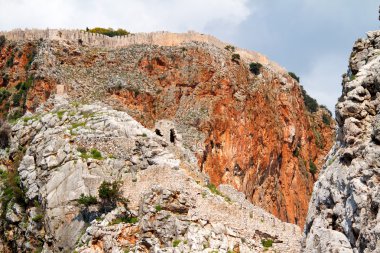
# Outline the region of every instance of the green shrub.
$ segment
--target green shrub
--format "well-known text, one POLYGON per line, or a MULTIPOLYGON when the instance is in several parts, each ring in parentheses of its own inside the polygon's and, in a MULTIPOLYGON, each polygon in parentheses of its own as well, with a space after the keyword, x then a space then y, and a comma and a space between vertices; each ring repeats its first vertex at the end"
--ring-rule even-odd
POLYGON ((301 88, 302 96, 303 94, 304 103, 306 107, 309 112, 313 113, 317 111, 319 106, 316 100, 308 95, 306 91, 303 87, 304 86, 300 86, 301 88))
POLYGON ((6 65, 8 68, 12 67, 14 64, 14 54, 12 54, 10 58, 7 60, 6 65))
POLYGON ((317 167, 312 160, 309 161, 309 165, 310 169, 309 170, 312 175, 315 175, 317 171, 317 167))
POLYGON ((82 158, 86 159, 91 158, 99 160, 103 160, 103 158, 101 152, 96 149, 92 149, 90 150, 90 154, 87 153, 87 149, 84 147, 78 147, 77 150, 81 153, 80 156, 82 158))
POLYGON ((134 224, 138 222, 138 218, 137 217, 133 217, 125 216, 123 217, 119 217, 115 219, 111 222, 111 225, 119 224, 121 223, 125 223, 134 224))
POLYGON ((102 158, 102 156, 101 152, 96 149, 91 149, 90 153, 91 153, 92 158, 99 160, 103 159, 102 158))
POLYGON ((62 110, 64 111, 60 111, 56 112, 59 119, 60 120, 62 120, 63 116, 66 111, 62 110))
POLYGON ((7 208, 11 201, 12 202, 18 203, 20 204, 24 206, 25 206, 26 202, 26 199, 24 191, 22 190, 20 177, 16 168, 11 170, 7 171, 2 171, 1 175, 2 187, 1 185, 2 194, 1 199, 2 213, 2 217, 5 217, 7 208))
POLYGON ((129 35, 131 33, 125 30, 120 28, 116 30, 114 30, 111 28, 106 28, 96 27, 91 29, 86 28, 87 32, 101 34, 105 35, 110 37, 119 36, 129 35))
POLYGON ((299 155, 299 153, 300 149, 298 145, 293 152, 293 156, 298 157, 299 155))
POLYGON ((16 121, 23 116, 23 112, 20 110, 16 110, 14 111, 9 115, 8 116, 8 120, 12 122, 15 122, 16 121))
POLYGON ((0 35, 0 48, 1 48, 5 45, 6 39, 4 35, 0 35))
POLYGON ((126 208, 128 211, 127 203, 128 201, 124 198, 122 197, 122 193, 120 189, 121 185, 121 181, 117 181, 111 182, 103 181, 98 190, 98 195, 101 200, 103 208, 105 210, 114 208, 116 206, 117 202, 121 202, 126 208))
POLYGON ((161 211, 162 210, 162 206, 160 205, 156 205, 155 208, 157 212, 161 211))
POLYGON ((323 113, 322 118, 323 123, 329 126, 330 126, 331 123, 330 116, 325 113, 323 113))
POLYGON ((231 52, 234 52, 235 51, 235 47, 231 45, 227 45, 226 47, 225 45, 225 49, 231 52))
POLYGON ((173 247, 177 247, 181 242, 181 240, 177 240, 179 239, 173 241, 173 247))
POLYGON ((292 72, 288 72, 289 76, 290 76, 299 83, 300 82, 300 78, 294 73, 292 72))
POLYGON ((97 204, 98 202, 96 198, 97 197, 95 197, 91 195, 87 196, 82 193, 80 196, 80 197, 77 201, 77 203, 86 207, 97 204))
POLYGON ((0 149, 4 149, 8 147, 9 145, 10 133, 11 129, 8 123, 2 120, 0 120, 0 149))
POLYGON ((9 75, 4 73, 2 76, 3 81, 2 86, 6 87, 8 85, 9 81, 9 75))
POLYGON ((11 93, 7 90, 4 88, 0 88, 0 104, 9 97, 10 97, 11 93))
POLYGON ((207 188, 209 188, 212 193, 222 196, 222 194, 217 188, 214 184, 209 184, 208 183, 207 188))
POLYGON ((20 106, 20 102, 22 98, 22 93, 15 93, 12 98, 13 104, 13 106, 17 107, 20 106))
POLYGON ((30 52, 27 56, 28 62, 26 66, 25 65, 25 69, 28 70, 30 67, 37 53, 35 49, 33 49, 32 52, 30 52))
POLYGON ((235 62, 238 62, 240 59, 240 55, 235 53, 236 54, 232 54, 232 56, 231 60, 235 62))
POLYGON ((260 73, 260 69, 262 68, 262 64, 261 64, 257 62, 258 63, 252 63, 249 65, 251 73, 253 73, 255 75, 259 75, 260 73))
POLYGON ((41 214, 37 214, 36 216, 32 218, 32 222, 33 221, 37 223, 43 220, 44 216, 41 214))
POLYGON ((261 241, 261 242, 263 246, 263 247, 267 248, 272 247, 273 244, 273 240, 271 239, 266 239, 268 240, 264 239, 262 240, 261 241))
POLYGON ((323 105, 319 105, 320 108, 322 108, 327 111, 330 116, 332 117, 332 112, 326 107, 328 106, 323 105))

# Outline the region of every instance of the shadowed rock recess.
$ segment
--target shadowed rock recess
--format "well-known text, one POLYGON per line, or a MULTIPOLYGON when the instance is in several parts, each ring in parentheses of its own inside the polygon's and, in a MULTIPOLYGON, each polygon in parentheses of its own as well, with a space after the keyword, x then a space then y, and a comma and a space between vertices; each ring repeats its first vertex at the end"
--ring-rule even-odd
POLYGON ((336 144, 329 154, 325 165, 314 188, 305 228, 304 252, 380 252, 380 218, 379 214, 380 196, 380 137, 379 133, 380 121, 379 113, 380 109, 380 31, 367 33, 367 38, 358 40, 355 44, 350 58, 348 73, 343 76, 343 93, 336 106, 336 116, 339 127, 336 144))
POLYGON ((298 252, 300 247, 300 228, 287 222, 303 226, 312 189, 325 156, 333 144, 335 124, 327 110, 317 106, 310 113, 306 106, 300 85, 284 69, 257 53, 233 47, 210 36, 191 32, 183 34, 166 33, 138 34, 112 38, 76 30, 18 30, 4 33, 6 40, 0 44, 0 117, 11 122, 9 147, 0 150, 2 195, 2 251, 91 252, 298 252), (112 182, 120 181, 120 197, 111 208, 106 208, 105 201, 98 193, 103 181, 112 182), (260 63, 262 67, 254 70, 250 69, 250 63, 260 63))

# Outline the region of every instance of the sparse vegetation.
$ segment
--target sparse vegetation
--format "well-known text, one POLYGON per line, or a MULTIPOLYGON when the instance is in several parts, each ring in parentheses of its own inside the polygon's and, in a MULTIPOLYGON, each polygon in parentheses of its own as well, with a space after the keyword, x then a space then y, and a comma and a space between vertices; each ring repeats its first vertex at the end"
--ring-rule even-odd
POLYGON ((6 89, 2 87, 0 89, 0 104, 9 97, 10 97, 11 93, 6 89))
POLYGON ((330 126, 331 123, 330 116, 325 113, 323 113, 322 118, 323 123, 326 125, 330 126))
POLYGON ((95 27, 96 28, 88 29, 87 27, 86 31, 92 33, 102 34, 110 37, 119 36, 123 36, 128 35, 131 33, 125 30, 120 28, 116 30, 115 30, 111 28, 107 28, 95 27))
POLYGON ((90 153, 91 153, 92 158, 100 160, 103 159, 101 152, 96 149, 91 149, 90 153))
POLYGON ((207 188, 209 188, 211 192, 217 195, 223 196, 222 195, 222 194, 217 188, 214 184, 209 184, 208 183, 207 188))
POLYGON ((94 205, 98 203, 97 198, 91 195, 89 195, 87 196, 82 193, 80 196, 80 197, 77 201, 77 203, 86 207, 88 207, 92 205, 94 205))
POLYGON ((315 143, 316 145, 319 149, 323 149, 324 147, 324 140, 322 135, 314 128, 313 129, 312 128, 315 139, 315 143))
POLYGON ((312 175, 315 175, 317 172, 317 167, 311 159, 309 162, 309 168, 310 166, 309 170, 312 175))
POLYGON ((306 91, 303 87, 304 86, 300 86, 301 88, 302 94, 304 99, 304 103, 306 107, 309 112, 313 113, 317 111, 319 106, 316 100, 308 95, 306 91))
POLYGON ((182 241, 177 239, 173 241, 173 247, 177 247, 181 242, 182 241))
POLYGON ((22 94, 20 93, 15 93, 12 98, 13 106, 16 107, 20 106, 20 101, 22 97, 22 94))
POLYGON ((293 152, 293 156, 298 157, 299 155, 300 148, 298 145, 293 152))
POLYGON ((37 223, 43 220, 44 216, 43 214, 38 214, 32 218, 32 221, 37 223))
POLYGON ((103 160, 103 156, 102 156, 101 152, 96 149, 91 149, 89 154, 86 149, 82 147, 78 147, 77 151, 78 150, 81 154, 80 157, 86 159, 91 158, 99 160, 103 160))
POLYGON ((102 207, 106 209, 112 209, 115 207, 117 202, 121 202, 122 203, 126 206, 128 201, 124 198, 122 196, 121 189, 120 191, 121 183, 122 182, 117 181, 111 182, 103 181, 98 190, 98 194, 100 199, 101 199, 102 207))
POLYGON ((235 52, 235 47, 231 45, 227 45, 226 47, 225 45, 225 49, 231 52, 235 52))
POLYGON ((66 111, 62 110, 64 111, 57 111, 56 113, 60 121, 61 119, 62 121, 63 116, 66 111))
POLYGON ((115 219, 111 222, 111 225, 113 225, 121 223, 125 223, 134 224, 138 222, 138 218, 136 217, 122 216, 124 217, 119 217, 115 219))
POLYGON ((260 73, 260 69, 262 68, 262 64, 261 64, 257 62, 255 63, 251 63, 249 66, 251 74, 252 72, 255 75, 259 75, 260 73))
POLYGON ((4 149, 8 147, 9 146, 10 132, 11 129, 9 124, 6 122, 2 120, 0 120, 0 149, 4 149))
POLYGON ((238 63, 240 59, 240 55, 236 53, 235 53, 233 54, 232 55, 231 61, 232 60, 234 62, 238 63))
POLYGON ((23 112, 21 110, 18 109, 14 110, 9 116, 8 114, 8 119, 11 123, 15 122, 20 118, 23 116, 23 112))
POLYGON ((157 212, 161 211, 163 209, 161 205, 156 205, 155 208, 157 212))
POLYGON ((273 243, 273 240, 271 239, 262 239, 261 242, 263 246, 263 247, 267 248, 272 247, 273 243))
POLYGON ((6 65, 8 68, 12 67, 14 64, 14 54, 12 53, 10 58, 7 60, 6 65))
POLYGON ((1 48, 5 45, 6 39, 4 35, 0 35, 0 48, 1 48))
POLYGON ((27 56, 28 62, 26 66, 25 65, 25 69, 28 70, 30 67, 37 53, 35 49, 33 49, 32 52, 30 52, 27 56))
POLYGON ((292 72, 288 72, 289 76, 290 76, 299 83, 300 82, 300 78, 294 73, 292 72))
MULTIPOLYGON (((0 171, 0 177, 3 184, 1 188, 2 194, 0 201, 1 201, 2 212, 1 214, 3 218, 5 217, 6 213, 6 209, 13 203, 17 203, 24 206, 26 205, 26 200, 24 191, 22 189, 20 177, 16 168, 11 170, 7 171, 0 171)), ((17 162, 16 161, 17 167, 19 162, 17 162)), ((18 158, 19 161, 22 158, 18 158)))

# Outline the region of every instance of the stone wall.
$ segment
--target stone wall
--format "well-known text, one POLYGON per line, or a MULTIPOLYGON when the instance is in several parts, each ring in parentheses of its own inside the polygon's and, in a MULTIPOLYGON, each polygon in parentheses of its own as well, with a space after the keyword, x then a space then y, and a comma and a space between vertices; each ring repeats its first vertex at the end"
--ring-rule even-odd
MULTIPOLYGON (((122 36, 109 37, 104 35, 86 32, 82 30, 54 29, 47 29, 43 30, 39 29, 16 29, 11 31, 3 32, 0 31, 0 35, 5 35, 7 39, 16 41, 23 40, 31 40, 46 39, 64 41, 77 41, 81 40, 82 44, 94 46, 113 48, 121 48, 136 44, 146 44, 164 46, 176 46, 184 43, 195 42, 193 41, 208 43, 220 48, 224 48, 229 44, 224 42, 223 42, 213 36, 202 34, 192 31, 185 33, 174 33, 162 31, 161 32, 143 33, 138 33, 122 36)), ((269 67, 272 67, 275 71, 286 72, 286 70, 263 55, 254 51, 244 49, 236 48, 236 53, 240 54, 243 60, 250 62, 258 62, 269 67)))

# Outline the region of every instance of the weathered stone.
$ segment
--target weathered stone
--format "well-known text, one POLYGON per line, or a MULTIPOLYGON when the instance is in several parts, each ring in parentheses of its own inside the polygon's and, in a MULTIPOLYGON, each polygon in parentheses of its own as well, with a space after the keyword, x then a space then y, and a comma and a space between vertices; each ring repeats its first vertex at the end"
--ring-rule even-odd
POLYGON ((312 198, 310 202, 303 243, 305 252, 353 252, 358 253, 379 252, 380 248, 378 223, 380 225, 380 217, 378 213, 378 197, 373 197, 380 192, 378 173, 380 164, 379 160, 380 144, 379 126, 380 121, 378 109, 376 114, 375 108, 378 104, 379 81, 375 77, 379 75, 380 70, 379 55, 373 56, 373 43, 379 49, 380 45, 374 42, 374 37, 378 38, 380 31, 369 33, 368 39, 358 41, 355 45, 350 61, 350 69, 356 76, 355 80, 344 80, 342 98, 336 107, 339 127, 337 144, 328 157, 325 167, 314 187, 312 198))

